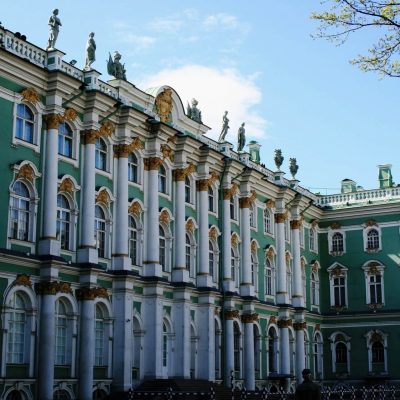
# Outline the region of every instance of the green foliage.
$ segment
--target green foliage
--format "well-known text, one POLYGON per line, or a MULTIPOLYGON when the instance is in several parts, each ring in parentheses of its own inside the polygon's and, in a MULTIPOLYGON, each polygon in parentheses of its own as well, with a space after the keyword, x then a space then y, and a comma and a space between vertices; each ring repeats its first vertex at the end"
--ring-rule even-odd
POLYGON ((318 30, 314 37, 323 38, 330 40, 338 44, 345 42, 352 33, 370 28, 375 29, 379 36, 377 40, 368 51, 367 55, 359 55, 350 62, 358 67, 363 71, 376 71, 385 76, 400 77, 400 2, 391 0, 325 0, 320 3, 329 8, 319 12, 315 12, 311 14, 311 18, 319 22, 318 30))

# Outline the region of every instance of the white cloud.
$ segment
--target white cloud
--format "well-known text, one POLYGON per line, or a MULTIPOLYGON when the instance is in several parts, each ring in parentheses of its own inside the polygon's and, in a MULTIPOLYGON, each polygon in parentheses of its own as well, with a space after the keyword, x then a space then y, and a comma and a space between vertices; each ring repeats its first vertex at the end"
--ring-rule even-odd
POLYGON ((227 109, 230 122, 230 129, 226 138, 235 145, 237 141, 237 131, 242 122, 246 122, 246 132, 247 142, 253 139, 266 138, 267 121, 256 109, 262 98, 261 92, 253 79, 242 75, 234 69, 220 69, 191 64, 177 68, 165 69, 154 75, 146 77, 137 85, 143 89, 161 85, 168 85, 174 88, 180 96, 184 105, 194 97, 199 101, 199 107, 202 112, 203 123, 213 128, 207 135, 217 140, 221 129, 223 112, 227 109))
POLYGON ((137 35, 129 33, 125 33, 122 37, 122 41, 123 41, 132 45, 135 46, 135 50, 141 50, 147 48, 155 43, 156 39, 156 38, 149 36, 145 36, 137 35))
POLYGON ((168 18, 164 17, 162 18, 157 18, 150 22, 149 27, 154 30, 159 32, 168 33, 176 33, 182 26, 182 20, 177 17, 170 17, 168 18))
POLYGON ((210 15, 205 18, 203 22, 203 25, 208 28, 220 27, 225 28, 230 28, 230 29, 238 27, 238 21, 236 17, 232 15, 224 13, 220 13, 216 14, 210 15))

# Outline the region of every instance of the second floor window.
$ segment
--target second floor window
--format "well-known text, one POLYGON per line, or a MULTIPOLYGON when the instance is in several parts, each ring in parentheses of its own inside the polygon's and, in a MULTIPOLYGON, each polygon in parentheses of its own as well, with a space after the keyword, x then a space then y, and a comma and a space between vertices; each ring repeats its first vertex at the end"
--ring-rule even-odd
POLYGON ((60 242, 61 249, 68 250, 70 249, 70 234, 71 212, 69 203, 67 199, 64 195, 59 194, 57 197, 57 237, 60 242))
POLYGON ((189 178, 187 176, 185 179, 185 202, 187 203, 191 203, 191 183, 189 178))
POLYGON ((345 277, 341 276, 342 277, 337 277, 333 278, 333 282, 334 306, 346 306, 346 282, 345 277))
POLYGON ((97 205, 95 207, 95 233, 96 247, 98 250, 98 256, 104 258, 106 254, 106 225, 105 214, 101 207, 97 205))
POLYGON ((131 182, 137 183, 138 181, 138 160, 135 154, 131 153, 130 153, 128 157, 128 180, 131 182))
POLYGON ((73 134, 71 129, 66 123, 62 123, 59 125, 58 136, 58 154, 62 155, 66 157, 72 158, 73 134))
POLYGON ((128 233, 129 241, 129 256, 133 265, 137 265, 138 257, 137 258, 138 252, 138 235, 136 222, 133 216, 129 215, 128 233))
POLYGON ((30 218, 30 198, 29 191, 26 185, 20 181, 16 181, 13 186, 12 190, 10 212, 10 238, 20 240, 27 241, 29 240, 30 218))
POLYGON ((26 105, 22 104, 17 104, 16 127, 16 136, 17 138, 30 143, 33 143, 34 137, 34 116, 31 110, 26 105))
POLYGON ((106 171, 107 167, 107 146, 103 139, 99 138, 96 139, 95 148, 95 167, 100 170, 105 171, 106 171))
POLYGON ((379 232, 375 229, 371 229, 367 234, 367 250, 378 250, 380 246, 379 245, 379 232))
POLYGON ((373 304, 379 304, 383 302, 382 295, 382 275, 380 274, 376 274, 372 275, 369 275, 369 285, 370 303, 373 304))
POLYGON ((167 270, 166 259, 166 240, 164 228, 161 226, 159 226, 159 260, 162 267, 162 270, 165 271, 167 270))
POLYGON ((214 191, 212 187, 209 187, 208 190, 208 210, 212 212, 214 212, 214 191))
POLYGON ((332 239, 332 252, 343 252, 344 250, 343 235, 340 233, 337 232, 333 234, 332 239))
POLYGON ((66 307, 62 301, 58 300, 56 303, 56 308, 55 345, 55 365, 66 365, 67 356, 67 316, 66 307))
POLYGON ((159 169, 158 178, 158 191, 161 193, 167 193, 167 175, 165 167, 162 164, 159 169))
POLYGON ((268 258, 266 258, 265 261, 265 295, 270 296, 274 295, 273 294, 273 284, 272 269, 271 264, 268 258))

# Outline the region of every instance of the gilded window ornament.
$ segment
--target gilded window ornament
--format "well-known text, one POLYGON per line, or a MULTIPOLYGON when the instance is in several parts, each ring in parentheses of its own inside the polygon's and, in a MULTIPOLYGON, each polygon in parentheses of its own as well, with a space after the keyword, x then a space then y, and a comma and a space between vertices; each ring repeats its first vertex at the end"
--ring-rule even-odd
POLYGON ((333 270, 332 268, 331 275, 334 277, 338 277, 342 276, 342 268, 340 266, 336 266, 333 270))
POLYGON ((191 232, 189 233, 193 234, 195 226, 194 227, 194 223, 192 219, 188 219, 185 226, 186 227, 186 231, 191 232))
POLYGON ((273 258, 274 255, 274 251, 273 247, 270 246, 267 251, 266 254, 267 258, 271 258, 269 259, 273 258))
POLYGON ((17 175, 17 179, 18 179, 22 178, 27 180, 32 183, 33 183, 35 178, 35 174, 33 168, 28 164, 24 164, 19 170, 17 175))
POLYGON ((257 251, 257 242, 253 240, 251 243, 251 251, 252 253, 256 253, 257 251))
POLYGON ((37 104, 40 100, 39 95, 36 90, 32 87, 29 87, 21 92, 21 94, 24 102, 25 101, 33 104, 37 104))
POLYGON ((269 319, 269 324, 275 324, 277 323, 277 319, 276 316, 271 316, 269 319))
POLYGON ((318 225, 318 221, 315 219, 314 218, 311 222, 311 224, 312 228, 316 228, 318 225))
POLYGON ((344 336, 341 334, 337 334, 335 338, 335 342, 341 342, 346 341, 344 336))
POLYGON ((139 202, 135 201, 130 205, 128 209, 128 213, 132 214, 136 216, 139 216, 141 214, 142 210, 141 206, 139 202))
POLYGON ((172 162, 173 154, 172 148, 167 145, 167 144, 163 144, 160 146, 160 150, 163 156, 163 159, 169 158, 172 162))
POLYGON ((314 273, 318 273, 319 265, 316 261, 312 266, 312 272, 314 273))
POLYGON ((213 185, 219 178, 218 174, 214 171, 212 171, 208 179, 204 179, 197 181, 197 187, 198 191, 207 191, 209 187, 213 185))
POLYGON ((65 110, 62 118, 65 120, 74 121, 77 117, 77 112, 73 109, 71 108, 69 108, 65 110))
POLYGON ((70 178, 66 178, 64 179, 63 179, 60 185, 59 190, 62 192, 66 192, 70 194, 73 194, 75 187, 73 182, 70 178))
POLYGON ((16 278, 13 283, 13 286, 19 285, 21 286, 32 287, 32 282, 31 284, 30 277, 26 274, 18 274, 16 278))
POLYGON ((285 260, 286 264, 289 264, 291 259, 291 257, 289 253, 287 251, 285 254, 285 260))
POLYGON ((371 342, 382 342, 382 338, 380 334, 379 333, 375 331, 371 336, 371 342))
POLYGON ((170 216, 168 212, 166 211, 168 210, 163 210, 160 214, 159 221, 164 223, 165 224, 169 224, 170 220, 170 216))
POLYGON ((163 92, 162 92, 156 97, 155 101, 155 105, 156 111, 160 118, 161 122, 165 123, 172 122, 171 113, 173 108, 172 93, 172 89, 170 88, 165 88, 163 92))
POLYGON ((232 247, 236 247, 238 244, 238 238, 237 234, 233 234, 231 237, 231 245, 232 247))
POLYGON ((106 189, 103 189, 97 194, 96 198, 96 202, 106 204, 104 205, 108 206, 110 202, 110 197, 106 189))
POLYGON ((292 230, 296 229, 300 229, 300 228, 302 224, 300 220, 291 220, 290 222, 290 226, 292 230))
POLYGON ((265 203, 267 208, 271 209, 275 207, 275 203, 272 199, 268 199, 265 203))
POLYGON ((63 121, 63 117, 61 115, 57 114, 47 114, 43 117, 46 127, 47 130, 52 129, 56 129, 58 130, 60 123, 64 122, 63 121))
POLYGON ((98 131, 98 136, 101 137, 107 136, 111 136, 114 131, 115 127, 113 123, 110 121, 105 121, 100 127, 98 131))
POLYGON ((254 202, 256 198, 256 191, 252 189, 251 194, 249 197, 245 197, 239 198, 239 204, 240 208, 250 208, 254 202))
POLYGON ((35 290, 37 294, 42 295, 54 295, 60 292, 63 293, 72 293, 72 291, 70 283, 66 282, 50 281, 46 281, 48 282, 40 282, 35 284, 35 290))
POLYGON ((341 228, 341 224, 340 224, 336 222, 335 222, 330 225, 331 229, 336 230, 341 228))
POLYGON ((321 331, 321 327, 320 324, 316 324, 315 327, 315 331, 321 331))
POLYGON ((380 272, 378 267, 380 266, 379 264, 375 262, 371 262, 369 265, 368 272, 369 275, 375 275, 379 273, 380 272))
POLYGON ((212 227, 209 231, 209 238, 211 238, 215 240, 218 236, 218 233, 216 228, 214 227, 212 227))
POLYGON ((300 263, 302 269, 304 270, 306 263, 304 258, 301 258, 300 263))
POLYGON ((285 213, 276 213, 274 214, 275 218, 275 222, 278 223, 283 223, 285 222, 287 218, 287 214, 285 213))
POLYGON ((378 226, 377 221, 376 221, 372 219, 367 221, 366 220, 365 225, 366 227, 377 226, 378 226))
POLYGON ((238 184, 237 183, 233 183, 231 187, 231 188, 223 190, 223 199, 226 200, 230 200, 236 193, 238 188, 238 184))
POLYGON ((129 154, 135 150, 143 148, 143 144, 140 139, 137 137, 133 139, 133 141, 129 144, 119 144, 114 146, 114 156, 117 158, 123 157, 126 158, 130 155, 129 154))

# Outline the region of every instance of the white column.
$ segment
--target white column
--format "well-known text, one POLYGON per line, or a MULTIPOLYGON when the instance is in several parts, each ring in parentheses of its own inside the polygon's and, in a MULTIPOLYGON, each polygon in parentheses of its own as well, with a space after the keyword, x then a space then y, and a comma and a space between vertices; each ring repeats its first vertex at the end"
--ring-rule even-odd
POLYGON ((209 274, 209 238, 208 215, 208 179, 198 181, 199 201, 199 245, 198 249, 199 259, 199 271, 197 277, 197 285, 201 287, 211 287, 212 283, 212 278, 209 274))
POLYGON ((229 387, 231 386, 231 375, 234 370, 234 336, 233 321, 233 317, 236 311, 234 310, 232 311, 225 311, 225 368, 224 375, 225 385, 229 387))
POLYGON ((280 329, 280 365, 281 371, 279 373, 289 375, 290 373, 290 355, 289 334, 289 330, 287 324, 289 320, 282 320, 277 322, 280 329))
POLYGON ((198 378, 213 381, 215 378, 215 324, 214 317, 215 313, 214 302, 214 298, 208 294, 199 296, 199 305, 197 313, 197 317, 199 330, 199 336, 197 357, 198 361, 198 378))
POLYGON ((254 286, 252 285, 251 258, 250 228, 250 212, 249 208, 251 205, 250 198, 246 197, 244 198, 240 198, 239 202, 240 206, 240 217, 241 240, 242 240, 241 247, 241 260, 242 280, 240 288, 240 294, 243 296, 254 296, 254 286))
POLYGON ((57 193, 58 171, 58 129, 60 121, 60 116, 56 114, 50 114, 45 117, 47 128, 44 136, 46 141, 45 150, 45 161, 43 177, 43 184, 44 188, 43 193, 43 223, 42 236, 39 245, 39 254, 48 254, 58 256, 60 255, 60 242, 57 238, 57 193))
POLYGON ((158 206, 159 208, 158 193, 158 170, 162 164, 162 160, 156 157, 153 157, 145 159, 145 169, 147 176, 147 189, 145 193, 147 197, 146 240, 146 259, 144 262, 144 276, 162 276, 162 271, 161 266, 159 263, 159 213, 158 206))
POLYGON ((132 349, 133 344, 132 321, 132 309, 133 299, 130 290, 132 290, 132 284, 128 282, 116 282, 117 287, 113 295, 114 322, 113 359, 113 384, 116 391, 128 391, 132 384, 132 358, 133 354, 132 349))
POLYGON ((176 184, 175 187, 176 191, 175 200, 175 264, 172 273, 173 282, 189 282, 189 272, 186 268, 185 245, 186 241, 185 232, 185 179, 186 177, 184 169, 177 169, 175 172, 175 180, 176 184))
POLYGON ((297 382, 300 383, 302 382, 302 372, 305 367, 305 338, 304 329, 306 328, 306 324, 303 322, 295 322, 294 325, 295 332, 296 348, 296 368, 295 373, 297 382))
POLYGON ((228 189, 224 189, 223 194, 224 194, 223 201, 223 217, 222 226, 223 266, 223 280, 224 290, 230 292, 234 292, 234 280, 232 280, 231 271, 231 238, 230 207, 231 191, 228 189))
POLYGON ((299 232, 300 224, 300 220, 292 220, 290 223, 291 228, 292 240, 293 267, 293 277, 294 285, 292 295, 292 305, 295 307, 304 307, 304 300, 302 286, 302 279, 300 251, 300 230, 299 232))
POLYGON ((255 376, 254 353, 254 338, 253 319, 253 315, 249 314, 242 315, 242 320, 244 328, 244 381, 246 389, 251 391, 255 390, 255 376))
POLYGON ((79 386, 78 391, 80 400, 92 400, 93 392, 93 377, 94 355, 95 332, 94 331, 94 303, 92 289, 82 289, 80 326, 80 340, 79 363, 79 371, 78 378, 79 386))
POLYGON ((113 254, 113 263, 114 269, 118 269, 131 270, 131 262, 128 253, 128 242, 127 238, 128 232, 128 154, 129 156, 128 144, 116 145, 115 154, 117 158, 118 171, 117 180, 116 212, 115 241, 115 254, 113 254))
POLYGON ((41 371, 38 375, 38 397, 42 400, 53 400, 54 370, 54 365, 55 333, 55 296, 52 292, 54 282, 44 282, 40 284, 41 297, 40 306, 40 323, 39 340, 38 363, 38 371, 41 371))
POLYGON ((285 247, 285 235, 284 226, 286 218, 286 214, 279 213, 275 214, 276 228, 276 237, 277 259, 278 290, 277 291, 277 304, 288 304, 289 301, 287 289, 287 272, 286 268, 285 247))
POLYGON ((176 377, 188 379, 190 378, 191 359, 191 331, 190 323, 191 319, 190 314, 190 292, 184 289, 180 290, 176 289, 174 292, 174 321, 175 325, 174 329, 175 333, 175 352, 174 356, 175 374, 176 377))
POLYGON ((79 262, 98 263, 98 252, 95 245, 94 231, 95 215, 95 152, 96 132, 93 130, 88 130, 84 132, 84 142, 83 151, 84 155, 83 174, 82 197, 82 207, 80 216, 81 220, 81 230, 80 247, 78 250, 77 258, 79 262))

